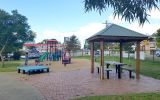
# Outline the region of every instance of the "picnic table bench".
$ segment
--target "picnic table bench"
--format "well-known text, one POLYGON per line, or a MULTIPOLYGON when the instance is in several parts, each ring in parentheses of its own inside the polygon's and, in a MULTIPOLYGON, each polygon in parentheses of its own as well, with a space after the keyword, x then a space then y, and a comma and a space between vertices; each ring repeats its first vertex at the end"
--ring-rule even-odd
POLYGON ((107 75, 107 79, 109 79, 109 72, 113 70, 107 68, 106 70, 105 70, 107 75))
POLYGON ((118 73, 118 79, 121 79, 121 67, 127 64, 123 63, 122 63, 114 61, 105 61, 106 66, 108 69, 110 65, 114 65, 116 68, 116 73, 118 73))
MULTIPOLYGON (((109 69, 109 65, 114 65, 116 68, 116 73, 118 73, 118 79, 121 79, 121 74, 122 70, 125 70, 129 72, 129 78, 133 78, 132 74, 133 70, 133 69, 127 67, 123 67, 127 65, 127 64, 117 62, 113 61, 107 61, 105 62, 106 66, 106 70, 105 70, 107 75, 107 79, 109 79, 109 72, 113 70, 111 69, 109 69)), ((98 66, 97 66, 97 71, 98 75, 100 71, 100 67, 98 66)))
POLYGON ((129 73, 129 78, 132 78, 132 73, 133 69, 125 67, 122 67, 122 70, 127 70, 129 73))
MULTIPOLYGON (((109 72, 113 70, 112 69, 106 68, 106 70, 105 70, 107 75, 107 79, 109 79, 109 72)), ((98 66, 97 66, 97 71, 98 75, 100 71, 100 67, 98 66)))

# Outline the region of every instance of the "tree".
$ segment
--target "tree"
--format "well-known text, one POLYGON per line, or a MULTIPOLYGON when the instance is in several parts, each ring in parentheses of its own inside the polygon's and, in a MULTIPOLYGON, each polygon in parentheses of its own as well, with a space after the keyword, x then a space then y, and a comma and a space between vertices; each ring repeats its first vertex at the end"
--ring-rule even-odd
POLYGON ((157 47, 160 48, 160 29, 158 29, 156 33, 153 35, 156 37, 157 47))
POLYGON ((66 48, 67 50, 72 51, 79 50, 81 47, 80 41, 78 39, 75 35, 73 35, 68 39, 70 40, 66 41, 66 48))
POLYGON ((90 47, 87 41, 86 40, 83 48, 86 49, 90 49, 90 47))
POLYGON ((150 16, 147 12, 154 8, 158 9, 158 4, 160 1, 160 0, 84 0, 85 5, 84 5, 86 13, 87 12, 94 10, 95 10, 99 11, 100 15, 103 11, 107 11, 109 7, 113 8, 113 13, 114 17, 117 16, 118 16, 118 19, 121 15, 121 19, 125 19, 125 21, 133 22, 134 20, 138 20, 139 24, 142 25, 147 21, 148 21, 148 16, 150 16))
POLYGON ((128 58, 130 62, 130 53, 133 53, 134 51, 133 47, 132 47, 134 44, 134 42, 128 42, 123 44, 124 48, 124 50, 128 52, 128 58))
POLYGON ((124 46, 124 50, 128 52, 129 53, 135 52, 134 51, 132 46, 134 45, 134 42, 128 42, 123 44, 124 46))
POLYGON ((33 41, 36 35, 30 28, 30 27, 27 22, 27 18, 24 16, 18 13, 18 11, 16 10, 11 11, 11 14, 5 11, 0 9, 0 56, 2 64, 3 67, 4 65, 4 61, 3 57, 5 53, 10 52, 18 51, 20 47, 21 48, 23 44, 24 43, 28 41, 33 41))

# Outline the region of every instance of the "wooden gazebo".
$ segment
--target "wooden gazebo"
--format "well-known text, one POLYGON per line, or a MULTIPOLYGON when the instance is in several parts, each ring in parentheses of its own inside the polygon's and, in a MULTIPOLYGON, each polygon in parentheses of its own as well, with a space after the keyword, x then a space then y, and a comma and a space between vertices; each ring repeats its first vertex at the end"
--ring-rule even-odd
POLYGON ((104 42, 119 42, 120 44, 120 62, 123 63, 123 58, 122 60, 123 54, 122 55, 123 47, 123 43, 128 42, 136 42, 136 79, 139 79, 140 77, 140 42, 144 40, 144 39, 148 39, 148 36, 142 34, 128 29, 118 25, 114 24, 109 24, 111 25, 106 26, 106 28, 105 28, 99 32, 92 36, 87 39, 87 40, 90 44, 91 60, 91 73, 94 73, 94 42, 100 42, 100 47, 101 55, 100 53, 101 58, 100 69, 100 79, 104 79, 104 42))

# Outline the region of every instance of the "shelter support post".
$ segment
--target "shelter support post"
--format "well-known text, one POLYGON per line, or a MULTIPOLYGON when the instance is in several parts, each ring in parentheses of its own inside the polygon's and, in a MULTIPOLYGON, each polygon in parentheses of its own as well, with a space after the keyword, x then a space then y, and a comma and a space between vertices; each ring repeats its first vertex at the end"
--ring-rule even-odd
POLYGON ((90 48, 91 60, 91 73, 94 73, 94 42, 91 42, 90 44, 90 48))
MULTIPOLYGON (((47 45, 47 53, 49 53, 48 42, 49 41, 46 41, 47 45)), ((49 57, 47 54, 47 62, 49 57)))
POLYGON ((55 52, 56 54, 56 50, 57 46, 56 48, 57 44, 55 41, 54 49, 55 47, 55 52))
POLYGON ((120 63, 123 63, 123 44, 124 43, 120 42, 120 63))
POLYGON ((102 79, 103 81, 104 77, 104 41, 100 41, 100 45, 101 55, 101 60, 100 73, 100 79, 102 79))
POLYGON ((136 46, 136 79, 140 79, 140 43, 141 42, 137 41, 136 46))

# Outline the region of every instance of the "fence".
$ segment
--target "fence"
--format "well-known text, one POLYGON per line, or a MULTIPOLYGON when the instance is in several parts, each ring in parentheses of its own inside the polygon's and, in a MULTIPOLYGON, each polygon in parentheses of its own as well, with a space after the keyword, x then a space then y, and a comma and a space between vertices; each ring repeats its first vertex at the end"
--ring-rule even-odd
POLYGON ((71 51, 70 53, 72 57, 79 56, 84 56, 84 54, 83 50, 79 50, 75 51, 71 51))
MULTIPOLYGON (((140 51, 140 59, 143 60, 156 61, 160 61, 160 50, 153 50, 151 51, 140 51)), ((90 55, 90 51, 86 52, 85 52, 82 50, 78 50, 73 52, 72 50, 71 55, 72 57, 79 56, 83 56, 90 55)), ((114 57, 121 55, 119 53, 119 51, 115 50, 112 50, 108 51, 104 51, 104 55, 107 56, 107 55, 111 56, 115 56, 114 57)), ((123 57, 126 58, 136 58, 136 54, 134 53, 128 53, 127 51, 123 51, 123 57)))

